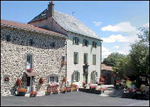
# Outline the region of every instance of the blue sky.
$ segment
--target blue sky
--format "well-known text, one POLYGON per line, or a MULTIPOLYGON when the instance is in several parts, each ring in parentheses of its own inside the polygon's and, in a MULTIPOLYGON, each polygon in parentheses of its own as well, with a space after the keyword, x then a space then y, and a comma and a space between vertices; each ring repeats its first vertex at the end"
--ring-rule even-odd
MULTIPOLYGON (((130 49, 130 44, 137 40, 137 28, 138 28, 143 25, 148 24, 149 24, 149 2, 147 1, 54 1, 54 8, 55 10, 71 15, 73 11, 74 12, 73 16, 77 18, 77 19, 81 21, 90 28, 97 34, 99 38, 103 39, 103 58, 107 57, 111 52, 119 52, 123 54, 128 54, 130 49)), ((47 8, 49 1, 1 1, 1 19, 9 20, 23 23, 27 23, 28 22, 43 11, 43 10, 47 8)))

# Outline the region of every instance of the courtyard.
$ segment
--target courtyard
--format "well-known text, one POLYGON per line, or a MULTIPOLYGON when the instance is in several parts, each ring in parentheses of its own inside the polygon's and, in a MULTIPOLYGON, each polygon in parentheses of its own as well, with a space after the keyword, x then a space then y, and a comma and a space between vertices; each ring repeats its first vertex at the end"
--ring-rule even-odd
POLYGON ((73 92, 62 94, 51 95, 47 96, 35 97, 22 97, 17 96, 1 97, 1 105, 4 106, 149 106, 149 100, 139 100, 126 98, 112 97, 107 97, 101 96, 98 94, 94 94, 86 93, 78 91, 77 92, 73 92))

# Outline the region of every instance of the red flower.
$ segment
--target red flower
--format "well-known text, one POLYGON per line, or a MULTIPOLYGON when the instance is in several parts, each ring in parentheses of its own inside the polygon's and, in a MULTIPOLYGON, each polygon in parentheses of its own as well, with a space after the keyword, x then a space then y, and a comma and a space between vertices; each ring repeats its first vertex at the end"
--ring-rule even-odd
POLYGON ((31 91, 30 94, 35 95, 38 93, 35 91, 31 91))
POLYGON ((29 72, 32 72, 32 68, 26 70, 29 72))
POLYGON ((21 92, 27 92, 27 89, 24 88, 20 88, 16 91, 21 92))
POLYGON ((21 86, 22 84, 22 82, 20 78, 17 78, 17 82, 16 82, 18 86, 21 86))

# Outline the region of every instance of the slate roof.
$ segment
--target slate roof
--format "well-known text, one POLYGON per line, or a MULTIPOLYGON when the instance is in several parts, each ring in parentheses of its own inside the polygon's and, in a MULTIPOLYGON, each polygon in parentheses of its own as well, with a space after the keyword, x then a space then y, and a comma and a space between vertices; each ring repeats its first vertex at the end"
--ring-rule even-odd
POLYGON ((42 28, 36 27, 34 25, 22 23, 15 22, 6 20, 1 20, 1 26, 5 26, 9 27, 16 28, 23 30, 36 32, 40 33, 47 34, 54 36, 65 37, 66 39, 66 35, 61 34, 53 31, 46 30, 42 28))
MULTIPOLYGON (((64 29, 67 31, 79 34, 90 37, 94 38, 99 39, 97 35, 89 28, 80 21, 78 20, 74 17, 57 11, 54 11, 54 17, 53 17, 56 22, 64 29)), ((44 10, 44 11, 34 18, 28 23, 30 23, 41 20, 46 19, 47 9, 44 10)))

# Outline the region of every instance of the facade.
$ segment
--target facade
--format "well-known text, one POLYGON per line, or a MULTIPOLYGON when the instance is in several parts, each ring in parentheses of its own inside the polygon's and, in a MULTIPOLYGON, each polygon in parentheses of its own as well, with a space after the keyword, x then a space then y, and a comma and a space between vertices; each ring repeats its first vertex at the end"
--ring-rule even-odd
POLYGON ((114 78, 114 74, 113 70, 111 66, 108 66, 104 64, 101 64, 102 68, 101 69, 101 75, 105 80, 105 84, 114 84, 115 79, 114 78))
POLYGON ((67 35, 67 84, 75 83, 78 84, 79 87, 82 87, 82 83, 84 82, 89 83, 96 83, 95 77, 100 77, 100 71, 101 51, 102 45, 101 47, 101 42, 102 40, 98 38, 98 37, 91 29, 86 26, 81 22, 72 16, 56 11, 54 11, 54 3, 52 2, 50 2, 47 9, 46 9, 41 13, 30 21, 29 24, 31 24, 38 27, 57 32, 67 35))
POLYGON ((66 65, 62 66, 62 61, 66 61, 66 35, 61 34, 51 31, 46 30, 39 28, 36 27, 32 25, 19 23, 10 21, 2 20, 1 21, 1 94, 2 96, 14 94, 16 81, 17 81, 17 78, 21 78, 23 82, 23 86, 27 87, 29 92, 30 91, 32 86, 34 85, 37 90, 45 90, 47 84, 46 83, 49 82, 54 82, 53 78, 57 78, 57 82, 61 83, 61 81, 66 74, 66 65), (43 85, 39 85, 39 80, 42 76, 47 82, 46 81, 43 85), (27 72, 28 69, 32 69, 32 72, 27 72))

